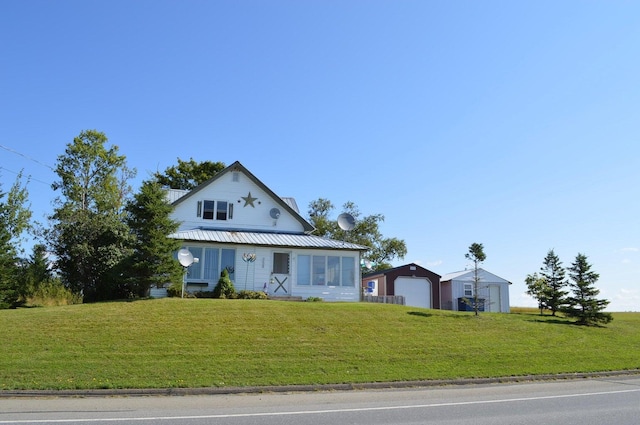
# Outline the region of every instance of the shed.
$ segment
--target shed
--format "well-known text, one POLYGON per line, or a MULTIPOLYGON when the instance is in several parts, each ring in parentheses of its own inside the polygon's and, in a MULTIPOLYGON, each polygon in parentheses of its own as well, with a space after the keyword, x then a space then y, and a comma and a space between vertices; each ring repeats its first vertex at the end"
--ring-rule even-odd
POLYGON ((365 294, 381 296, 402 295, 405 299, 405 305, 417 307, 440 309, 440 275, 433 272, 414 263, 408 264, 389 269, 364 274, 362 280, 362 287, 365 294))

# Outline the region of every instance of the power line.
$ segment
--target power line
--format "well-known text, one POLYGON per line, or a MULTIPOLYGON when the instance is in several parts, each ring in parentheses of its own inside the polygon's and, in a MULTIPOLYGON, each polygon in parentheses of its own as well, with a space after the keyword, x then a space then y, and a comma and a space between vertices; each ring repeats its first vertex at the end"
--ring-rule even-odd
MULTIPOLYGON (((41 180, 31 177, 33 176, 28 175, 27 177, 29 181, 32 181, 44 184, 49 186, 52 184, 41 180)), ((6 168, 1 166, 0 165, 0 170, 4 170, 14 174, 19 175, 20 173, 6 168)))
POLYGON ((52 167, 40 161, 30 157, 26 155, 15 150, 0 144, 0 148, 1 148, 7 151, 25 158, 40 165, 50 169, 50 170, 54 171, 56 170, 52 167))

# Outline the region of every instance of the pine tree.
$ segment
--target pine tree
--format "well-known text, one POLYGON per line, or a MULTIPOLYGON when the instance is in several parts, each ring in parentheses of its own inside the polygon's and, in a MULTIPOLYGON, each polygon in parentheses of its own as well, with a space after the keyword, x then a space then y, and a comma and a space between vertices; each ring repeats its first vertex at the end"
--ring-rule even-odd
POLYGON ((613 319, 611 315, 603 311, 609 303, 608 300, 596 298, 600 291, 594 286, 599 277, 598 273, 593 272, 585 254, 578 254, 572 266, 568 269, 571 281, 570 286, 574 295, 567 297, 567 304, 562 311, 568 316, 578 319, 578 324, 584 325, 588 325, 600 323, 608 323, 613 319))
POLYGON ((183 272, 181 266, 174 257, 174 253, 180 249, 181 242, 175 239, 171 239, 167 237, 178 229, 178 223, 169 218, 173 208, 167 201, 165 192, 156 181, 144 181, 140 190, 126 207, 127 215, 127 224, 135 236, 134 249, 130 261, 131 265, 128 278, 131 283, 132 291, 138 296, 146 296, 152 286, 160 287, 166 284, 181 282, 183 272))
POLYGON ((567 285, 565 278, 565 271, 559 258, 554 252, 554 250, 549 250, 543 262, 543 267, 541 267, 541 277, 545 279, 547 286, 546 291, 543 295, 545 302, 545 307, 552 312, 552 316, 556 316, 556 312, 558 312, 566 302, 566 298, 568 291, 563 290, 567 285))

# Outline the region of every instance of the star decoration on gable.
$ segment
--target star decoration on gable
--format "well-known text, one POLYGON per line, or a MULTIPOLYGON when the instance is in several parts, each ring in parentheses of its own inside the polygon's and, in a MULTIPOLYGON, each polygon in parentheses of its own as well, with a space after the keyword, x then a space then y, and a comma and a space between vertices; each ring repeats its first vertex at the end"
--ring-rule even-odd
POLYGON ((247 207, 249 205, 254 208, 255 208, 254 201, 256 201, 258 199, 253 197, 252 196, 250 191, 246 197, 240 197, 245 201, 244 206, 245 207, 247 207))

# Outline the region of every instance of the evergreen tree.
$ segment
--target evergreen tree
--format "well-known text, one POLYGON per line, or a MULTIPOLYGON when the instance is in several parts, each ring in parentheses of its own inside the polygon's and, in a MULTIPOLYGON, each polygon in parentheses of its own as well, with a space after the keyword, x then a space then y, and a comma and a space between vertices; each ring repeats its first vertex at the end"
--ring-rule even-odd
POLYGON ((545 307, 551 311, 554 317, 566 302, 566 295, 569 293, 563 289, 568 285, 565 279, 565 271, 559 258, 555 253, 553 249, 548 251, 541 268, 541 277, 545 279, 546 285, 546 289, 543 295, 545 302, 545 307))
POLYGON ((28 231, 30 224, 31 212, 27 204, 28 194, 26 187, 21 184, 22 174, 21 172, 8 193, 0 191, 0 308, 13 308, 21 304, 24 300, 22 296, 24 289, 20 287, 19 273, 20 269, 20 262, 18 257, 19 245, 23 232, 28 231))
POLYGON ((161 286, 167 283, 178 283, 182 281, 183 269, 174 257, 174 253, 180 249, 181 244, 179 240, 167 238, 168 235, 177 231, 179 223, 171 220, 170 216, 172 209, 166 198, 166 193, 156 181, 144 181, 140 190, 127 205, 127 223, 135 237, 133 253, 130 259, 129 278, 134 292, 139 296, 146 296, 152 286, 161 286))
POLYGON ((229 277, 229 273, 226 268, 222 270, 219 280, 213 291, 214 298, 232 298, 235 293, 235 288, 232 281, 229 277))
POLYGON ((579 324, 584 325, 588 325, 600 323, 608 323, 613 320, 612 315, 603 311, 609 303, 608 300, 596 298, 600 291, 594 286, 600 275, 591 270, 591 265, 584 254, 578 254, 575 260, 569 269, 569 275, 572 282, 570 284, 573 294, 567 298, 567 305, 562 310, 566 315, 577 319, 579 324))
POLYGON ((474 243, 469 247, 469 251, 464 257, 474 262, 474 300, 473 305, 475 314, 477 317, 479 310, 479 286, 480 280, 478 272, 478 265, 484 261, 485 261, 486 257, 482 243, 474 243))

